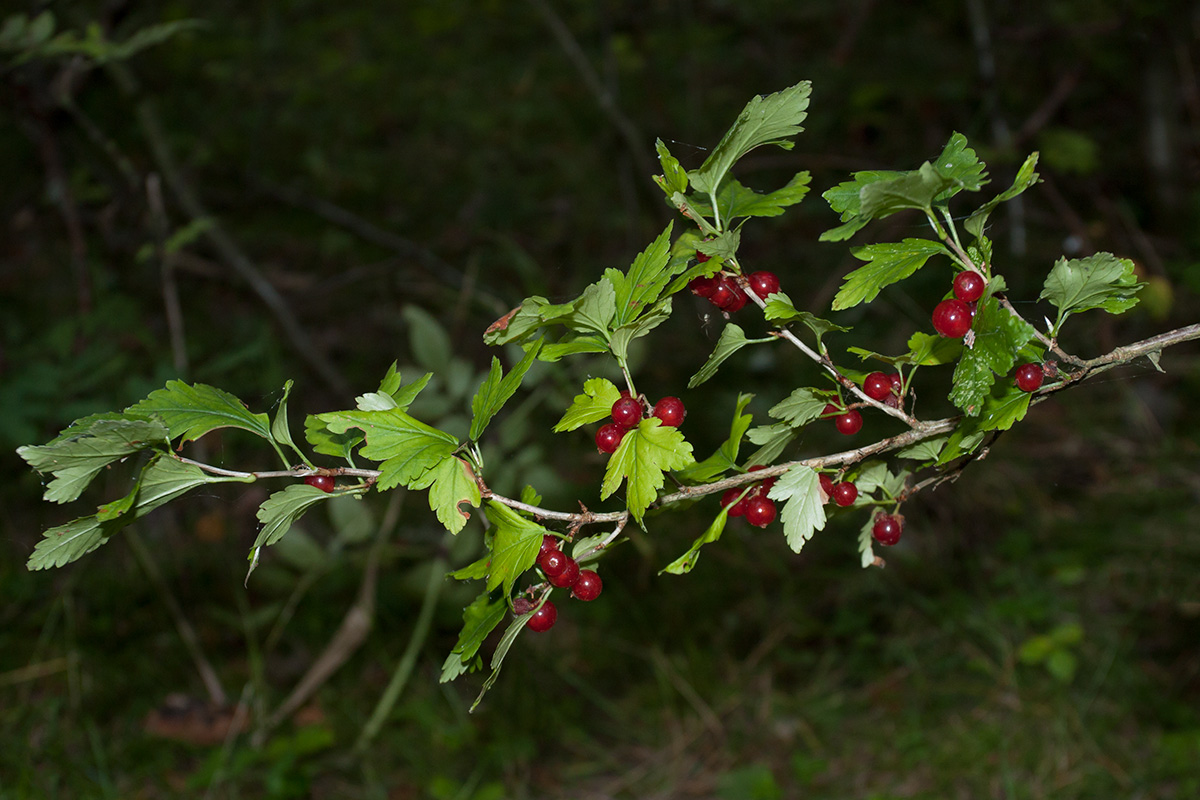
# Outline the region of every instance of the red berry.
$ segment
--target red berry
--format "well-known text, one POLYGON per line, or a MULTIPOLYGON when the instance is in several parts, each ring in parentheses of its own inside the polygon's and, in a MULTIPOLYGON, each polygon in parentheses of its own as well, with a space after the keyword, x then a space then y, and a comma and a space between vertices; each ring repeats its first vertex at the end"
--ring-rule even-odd
POLYGON ((728 516, 733 517, 742 516, 745 512, 747 504, 747 498, 738 499, 743 490, 743 487, 736 487, 726 490, 722 496, 721 501, 722 506, 728 508, 728 516))
POLYGON ((717 304, 722 311, 729 313, 733 313, 741 309, 748 301, 748 297, 742 288, 737 284, 736 279, 728 275, 721 275, 721 285, 714 293, 710 300, 717 304), (724 297, 723 302, 717 302, 717 297, 722 289, 726 289, 728 293, 727 297, 724 297))
POLYGON ((831 494, 832 498, 836 504, 843 507, 852 505, 857 498, 858 494, 856 486, 851 482, 844 481, 833 485, 831 494))
POLYGON ((600 576, 594 570, 582 570, 572 589, 572 595, 578 599, 584 601, 591 601, 596 599, 601 593, 603 586, 600 576))
POLYGON ((335 480, 332 476, 326 475, 312 475, 304 478, 304 483, 327 493, 331 492, 335 485, 335 480))
POLYGON ((719 281, 717 285, 708 297, 710 301, 719 308, 730 303, 733 298, 733 293, 731 288, 723 282, 719 281))
POLYGON ((770 499, 763 496, 754 496, 749 500, 745 512, 746 521, 753 525, 759 527, 765 527, 776 518, 776 504, 770 499))
POLYGON ((986 285, 986 281, 980 273, 970 270, 961 272, 953 280, 953 292, 956 298, 965 302, 974 302, 979 300, 983 295, 986 285))
POLYGON ((835 424, 839 432, 846 435, 851 435, 856 433, 862 428, 863 422, 860 412, 856 410, 852 410, 840 415, 835 418, 835 424))
POLYGON ((552 601, 547 601, 530 616, 527 627, 534 632, 544 632, 550 629, 555 624, 557 617, 557 610, 552 601))
POLYGON ((932 315, 932 322, 935 329, 940 335, 950 338, 962 338, 971 327, 972 316, 968 304, 958 299, 949 299, 941 302, 935 308, 932 315))
POLYGON ((533 609, 534 603, 529 599, 525 597, 517 597, 513 603, 513 611, 515 615, 522 616, 528 613, 533 609))
POLYGON ((642 404, 632 397, 622 397, 613 403, 611 410, 611 417, 615 423, 625 428, 631 428, 637 426, 643 415, 642 404))
POLYGON ((615 452, 618 448, 625 434, 628 429, 614 422, 602 426, 597 432, 595 438, 596 445, 600 452, 610 454, 615 452))
POLYGON ((710 256, 697 250, 695 254, 696 255, 696 259, 699 263, 703 263, 707 262, 710 258, 710 256))
POLYGON ((1019 389, 1026 392, 1032 392, 1037 390, 1042 385, 1044 377, 1044 373, 1041 365, 1033 363, 1026 363, 1018 367, 1015 374, 1015 382, 1019 389))
POLYGON ((771 294, 779 291, 780 287, 780 283, 778 278, 775 274, 768 271, 758 271, 747 276, 750 289, 763 300, 771 294))
POLYGON ((893 388, 893 384, 890 378, 882 372, 873 372, 866 376, 863 385, 863 390, 866 395, 872 399, 880 401, 892 393, 893 388))
POLYGON ((895 545, 900 539, 903 529, 903 521, 899 516, 883 514, 876 517, 872 528, 872 537, 882 545, 889 546, 895 545))
POLYGON ((559 541, 556 537, 549 535, 544 535, 539 552, 539 558, 546 553, 558 549, 559 541))
POLYGON ((898 373, 890 373, 888 376, 892 386, 892 390, 898 395, 902 391, 903 385, 903 377, 898 373))
MULTIPOLYGON (((775 485, 778 479, 777 477, 770 477, 760 483, 754 493, 764 495, 775 485)), ((766 465, 756 465, 749 467, 748 472, 755 472, 766 468, 766 465)))
POLYGON ((827 499, 832 497, 834 484, 831 478, 827 474, 821 473, 819 477, 820 486, 827 499))
POLYGON ((677 427, 681 424, 686 415, 686 409, 683 403, 678 397, 670 396, 661 399, 657 402, 653 410, 652 415, 660 420, 664 426, 677 427))
POLYGON ((537 563, 543 572, 548 577, 553 577, 562 574, 568 567, 568 563, 573 560, 559 549, 553 549, 540 554, 537 563))
POLYGON ((573 559, 567 556, 565 565, 562 571, 556 575, 551 575, 547 574, 549 581, 553 586, 560 588, 567 588, 573 586, 580 576, 581 572, 577 562, 573 559))
POLYGON ((719 279, 715 276, 711 277, 696 277, 689 282, 688 287, 696 296, 707 298, 711 297, 719 284, 719 279))

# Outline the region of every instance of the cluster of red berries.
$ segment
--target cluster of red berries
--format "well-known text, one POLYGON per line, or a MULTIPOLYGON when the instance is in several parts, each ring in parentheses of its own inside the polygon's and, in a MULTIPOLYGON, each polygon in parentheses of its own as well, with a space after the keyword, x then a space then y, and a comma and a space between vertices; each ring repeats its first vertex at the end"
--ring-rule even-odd
MULTIPOLYGON (((601 593, 604 583, 594 570, 581 570, 575 560, 560 550, 556 538, 548 535, 543 537, 537 563, 550 584, 558 588, 570 588, 573 597, 583 601, 594 601, 601 593)), ((557 620, 557 609, 553 602, 546 600, 531 616, 527 624, 529 629, 536 632, 543 632, 550 629, 557 620)), ((522 598, 514 602, 514 611, 519 615, 528 614, 532 606, 529 600, 522 598)))
POLYGON ((891 407, 898 408, 901 404, 901 394, 903 390, 903 379, 899 373, 887 374, 877 371, 867 375, 863 383, 863 392, 871 399, 882 402, 891 407))
POLYGON ((879 514, 875 519, 872 528, 872 537, 882 545, 891 546, 899 542, 903 531, 903 517, 899 515, 887 514, 879 514))
POLYGON ((858 497, 858 491, 856 485, 849 481, 834 482, 827 474, 821 473, 819 478, 822 491, 839 506, 846 507, 852 505, 858 497))
MULTIPOLYGON (((611 407, 611 417, 613 421, 602 426, 596 433, 595 442, 600 452, 610 454, 617 450, 626 432, 636 427, 647 414, 647 407, 637 398, 632 397, 629 392, 622 392, 620 397, 611 407)), ((686 409, 679 397, 669 396, 663 398, 656 403, 648 415, 658 418, 664 426, 677 427, 682 423, 686 415, 686 409)))
POLYGON ((861 430, 863 423, 862 414, 857 410, 840 408, 833 404, 827 404, 822 412, 821 417, 833 417, 837 430, 844 435, 852 435, 861 430))
MULTIPOLYGON (((746 490, 742 487, 733 487, 725 492, 720 501, 722 506, 728 508, 727 517, 743 516, 750 524, 759 527, 765 527, 776 519, 777 511, 775 502, 766 495, 775 484, 778 478, 772 477, 754 485, 743 497, 738 498, 746 490)), ((749 468, 751 472, 763 469, 761 464, 749 468)))
POLYGON ((304 483, 327 493, 332 492, 335 485, 335 481, 333 477, 328 475, 312 475, 304 478, 304 483))
POLYGON ((950 338, 962 338, 970 328, 975 315, 977 301, 981 298, 986 287, 986 280, 980 273, 968 270, 958 274, 953 281, 954 298, 941 301, 935 308, 932 315, 932 322, 935 329, 940 335, 950 338))
MULTIPOLYGON (((748 296, 738 281, 736 276, 725 272, 720 272, 711 277, 696 277, 689 282, 689 289, 696 295, 707 299, 723 312, 733 313, 744 307, 748 300, 748 296)), ((779 291, 780 285, 778 277, 773 273, 766 271, 758 271, 746 276, 746 284, 758 297, 765 299, 771 294, 779 291)))

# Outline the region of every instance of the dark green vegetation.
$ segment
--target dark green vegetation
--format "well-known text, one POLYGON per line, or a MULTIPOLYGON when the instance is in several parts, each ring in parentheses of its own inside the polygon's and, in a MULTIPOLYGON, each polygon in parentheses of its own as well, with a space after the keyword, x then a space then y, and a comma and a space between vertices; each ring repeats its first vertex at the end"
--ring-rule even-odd
MULTIPOLYGON (((988 3, 995 80, 981 79, 970 3, 896 4, 623 4, 562 18, 620 112, 605 112, 538 4, 430 3, 326 9, 309 4, 217 3, 140 7, 115 21, 114 40, 163 19, 202 18, 206 23, 126 62, 143 93, 130 96, 103 70, 78 77, 72 112, 53 101, 59 62, 6 69, 0 112, 0 213, 4 222, 0 440, 5 448, 45 439, 78 415, 131 403, 172 376, 210 382, 267 405, 290 375, 295 414, 343 407, 397 358, 446 373, 423 412, 450 427, 486 365, 481 331, 528 293, 571 297, 604 266, 623 265, 669 218, 648 178, 655 135, 693 167, 748 96, 812 78, 814 103, 797 151, 751 160, 765 187, 802 168, 822 190, 856 169, 910 167, 965 130, 1004 184, 1026 150, 1040 148, 1046 184, 1028 193, 1023 220, 997 214, 994 233, 1005 275, 1033 287, 1066 246, 1136 257, 1159 297, 1136 314, 1086 327, 1073 347, 1090 354, 1196 318, 1196 127, 1188 5, 1056 3, 1029 10, 988 3), (164 170, 153 147, 169 145, 184 178, 283 296, 308 342, 279 325, 168 184, 161 217, 145 176, 164 170), (184 328, 172 332, 162 277, 165 263, 177 286, 184 328), (341 379, 311 370, 313 351, 335 364, 341 379), (1015 141, 996 140, 1003 119, 1015 141)), ((408 641, 442 534, 415 501, 381 552, 375 629, 295 726, 285 722, 264 745, 185 746, 148 735, 143 720, 173 692, 206 694, 166 604, 124 540, 57 574, 27 575, 21 566, 41 529, 62 521, 34 502, 40 487, 14 459, 4 461, 0 639, 0 794, 17 797, 156 796, 320 797, 999 797, 1194 796, 1200 789, 1197 425, 1190 411, 1200 386, 1194 355, 1165 356, 1166 376, 1135 368, 1045 404, 961 480, 906 508, 905 537, 883 571, 858 569, 852 529, 831 528, 796 559, 773 532, 737 528, 686 578, 655 575, 704 527, 705 514, 678 514, 674 533, 640 538, 604 562, 605 593, 593 604, 570 603, 550 632, 526 639, 479 714, 468 717, 472 686, 438 687, 437 668, 470 597, 446 589, 398 709, 363 756, 350 752, 408 641)), ((374 528, 362 519, 316 517, 242 589, 254 504, 225 487, 136 528, 232 700, 246 696, 255 715, 275 709, 330 639, 359 590, 374 528)), ((717 442, 739 389, 778 400, 800 362, 730 364, 702 394, 682 386, 712 347, 700 322, 679 326, 668 357, 649 352, 648 393, 684 397, 689 437, 717 442)), ((603 460, 570 453, 548 434, 579 376, 552 374, 494 444, 512 466, 511 491, 531 480, 561 507, 596 482, 603 460)), ((823 312, 851 261, 844 248, 814 242, 836 220, 820 203, 807 203, 795 219, 745 245, 798 296, 823 312)), ((930 275, 925 295, 896 290, 854 324, 878 329, 877 350, 895 350, 927 316, 945 281, 930 275)), ((211 460, 240 468, 257 456, 232 432, 211 460)), ((94 6, 55 6, 62 26, 82 29, 94 6)), ((463 536, 449 558, 455 567, 472 559, 463 536)))

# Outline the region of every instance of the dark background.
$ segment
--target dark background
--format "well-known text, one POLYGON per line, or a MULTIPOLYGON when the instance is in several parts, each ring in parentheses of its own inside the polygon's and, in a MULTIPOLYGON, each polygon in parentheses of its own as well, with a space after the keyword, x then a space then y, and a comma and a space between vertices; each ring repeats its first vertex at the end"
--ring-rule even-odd
MULTIPOLYGON (((481 332, 528 294, 566 301, 609 266, 625 267, 674 215, 650 180, 657 137, 689 168, 698 166, 750 96, 813 80, 810 114, 794 150, 758 149, 737 168, 740 180, 762 191, 810 169, 814 193, 792 213, 745 226, 742 263, 776 272, 797 305, 823 315, 852 259, 845 246, 816 242, 837 220, 818 194, 858 169, 914 169, 960 130, 988 163, 998 192, 1030 150, 1040 150, 1043 182, 993 218, 996 264, 1032 321, 1043 276, 1056 257, 1106 250, 1135 260, 1148 286, 1142 306, 1120 319, 1089 313, 1070 325, 1063 344, 1085 357, 1197 320, 1200 241, 1200 6, 1181 2, 550 2, 31 2, 10 11, 53 10, 61 30, 96 25, 118 43, 149 25, 192 18, 204 22, 109 68, 66 57, 6 65, 0 76, 0 357, 0 527, 0 797, 574 797, 1186 797, 1200 792, 1200 567, 1195 347, 1167 351, 1163 375, 1137 364, 1042 404, 960 480, 906 506, 909 530, 884 571, 858 568, 855 519, 834 522, 795 557, 778 532, 733 527, 686 578, 657 575, 709 522, 711 507, 661 516, 604 562, 605 594, 592 605, 568 604, 552 633, 522 637, 480 711, 466 715, 482 675, 439 687, 436 677, 472 588, 445 587, 414 673, 386 727, 364 754, 350 750, 410 639, 432 558, 448 546, 419 496, 410 497, 381 557, 375 626, 360 650, 260 749, 194 708, 171 718, 167 695, 207 696, 166 602, 125 537, 57 572, 26 573, 23 564, 42 531, 72 514, 39 502, 40 482, 12 453, 90 412, 125 407, 172 377, 215 384, 268 411, 293 377, 292 417, 351 406, 398 359, 407 378, 438 368, 418 415, 455 430, 490 357, 481 332), (279 293, 274 309, 246 278, 248 269, 279 293), (163 249, 180 308, 173 328, 163 249), (162 719, 199 726, 165 739, 162 719)), ((232 700, 248 696, 255 717, 275 708, 327 644, 359 590, 369 550, 345 516, 313 514, 242 588, 255 508, 269 487, 192 497, 136 526, 140 538, 232 700)), ((491 485, 508 493, 531 481, 555 508, 593 501, 603 465, 586 440, 549 434, 584 377, 608 369, 598 362, 539 367, 488 445, 491 485)), ((722 439, 737 392, 754 391, 757 416, 814 373, 791 354, 745 357, 695 393, 684 390, 720 329, 687 304, 638 354, 639 388, 652 397, 680 393, 691 411, 683 431, 703 454, 722 439)), ((833 317, 856 332, 835 344, 897 353, 943 291, 945 275, 929 269, 864 309, 833 317)), ((206 440, 208 460, 235 469, 274 468, 272 454, 231 433, 206 440)), ((919 219, 899 215, 866 231, 857 242, 926 235, 919 219)), ((468 563, 480 545, 475 523, 449 545, 450 564, 468 563)), ((348 515, 384 516, 384 498, 348 515)), ((92 499, 115 496, 117 476, 92 499)), ((873 420, 861 437, 888 433, 873 420)))

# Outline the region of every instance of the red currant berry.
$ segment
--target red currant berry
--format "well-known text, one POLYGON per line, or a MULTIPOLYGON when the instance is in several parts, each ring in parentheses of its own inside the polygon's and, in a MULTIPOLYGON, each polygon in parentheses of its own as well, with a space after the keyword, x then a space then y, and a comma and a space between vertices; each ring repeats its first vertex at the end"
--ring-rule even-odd
POLYGON ((708 297, 711 303, 720 308, 730 303, 733 299, 733 292, 731 288, 722 281, 719 280, 717 285, 708 297))
POLYGON ((589 602, 596 599, 601 593, 603 586, 600 576, 594 570, 582 570, 572 589, 572 595, 576 598, 580 600, 589 602))
POLYGON ((716 301, 717 293, 719 293, 721 288, 727 289, 729 294, 728 298, 722 303, 718 303, 718 307, 723 311, 729 313, 735 313, 746 305, 748 298, 744 290, 740 287, 732 276, 722 276, 722 285, 713 296, 710 300, 716 301))
POLYGON ((891 383, 893 392, 900 394, 903 387, 903 377, 898 373, 892 373, 888 375, 888 377, 891 383))
POLYGON ((324 492, 328 493, 332 491, 335 485, 335 480, 332 476, 324 475, 312 475, 304 478, 304 483, 309 486, 319 489, 324 492))
POLYGON ((965 302, 974 302, 979 300, 983 295, 987 282, 981 274, 972 270, 960 272, 953 280, 953 292, 956 298, 965 302))
POLYGON ((1042 385, 1044 377, 1044 373, 1041 365, 1033 363, 1026 363, 1018 367, 1015 374, 1015 382, 1019 389, 1026 392, 1034 392, 1042 385))
POLYGON ((831 478, 827 474, 821 473, 819 477, 820 486, 827 499, 826 502, 832 497, 834 484, 831 478))
POLYGON ((642 405, 635 399, 631 397, 622 397, 613 403, 611 410, 611 417, 615 423, 625 428, 631 428, 637 426, 643 415, 642 405))
POLYGON ((778 278, 775 274, 768 271, 758 271, 747 276, 750 289, 758 296, 763 299, 767 298, 771 294, 779 291, 780 287, 780 283, 778 278))
POLYGON ((670 396, 658 400, 651 415, 658 418, 664 426, 677 427, 681 424, 686 415, 686 409, 683 403, 678 397, 670 396))
POLYGON ((943 301, 936 306, 932 315, 932 322, 935 329, 940 335, 950 338, 962 338, 970 328, 972 318, 968 304, 958 299, 949 299, 943 301))
POLYGON ((537 562, 542 571, 549 577, 553 577, 562 574, 568 567, 568 563, 573 560, 559 549, 553 549, 540 554, 537 562))
POLYGON ((559 541, 556 537, 549 535, 544 535, 539 552, 539 558, 548 552, 558 549, 559 541))
POLYGON ((551 575, 547 574, 549 581, 553 586, 560 588, 567 588, 573 586, 580 576, 581 572, 577 562, 570 557, 566 557, 566 562, 562 571, 556 575, 551 575))
POLYGON ((596 445, 600 452, 610 454, 615 452, 618 448, 625 434, 628 429, 614 422, 602 426, 597 432, 595 438, 596 445))
POLYGON ((530 616, 527 627, 534 632, 544 632, 550 629, 555 624, 557 617, 557 610, 553 602, 547 600, 541 607, 530 616))
POLYGON ((835 418, 835 424, 838 431, 845 435, 851 435, 856 433, 862 428, 863 422, 860 412, 856 410, 852 410, 840 415, 835 418))
POLYGON ((890 378, 882 372, 873 372, 866 376, 863 385, 863 390, 866 395, 872 399, 880 401, 892 393, 893 384, 890 378))
POLYGON ((696 277, 689 282, 688 287, 696 296, 707 298, 711 297, 719 284, 718 278, 714 276, 712 277, 696 277))
POLYGON ((697 250, 695 254, 696 260, 700 263, 704 263, 708 261, 711 257, 707 254, 701 252, 697 250))
POLYGON ((770 499, 763 496, 755 496, 748 502, 745 512, 746 522, 758 527, 765 527, 776 518, 776 504, 770 499))
POLYGON ((903 529, 902 517, 893 515, 883 514, 876 517, 872 529, 872 537, 882 545, 889 546, 895 545, 900 540, 903 529))
POLYGON ((856 487, 852 482, 844 481, 833 485, 831 494, 832 498, 836 504, 843 507, 852 505, 857 498, 858 492, 856 487))
POLYGON ((728 508, 728 517, 733 517, 742 516, 745 512, 747 504, 747 498, 738 499, 743 490, 743 487, 736 487, 726 490, 722 496, 721 501, 722 506, 728 508))

